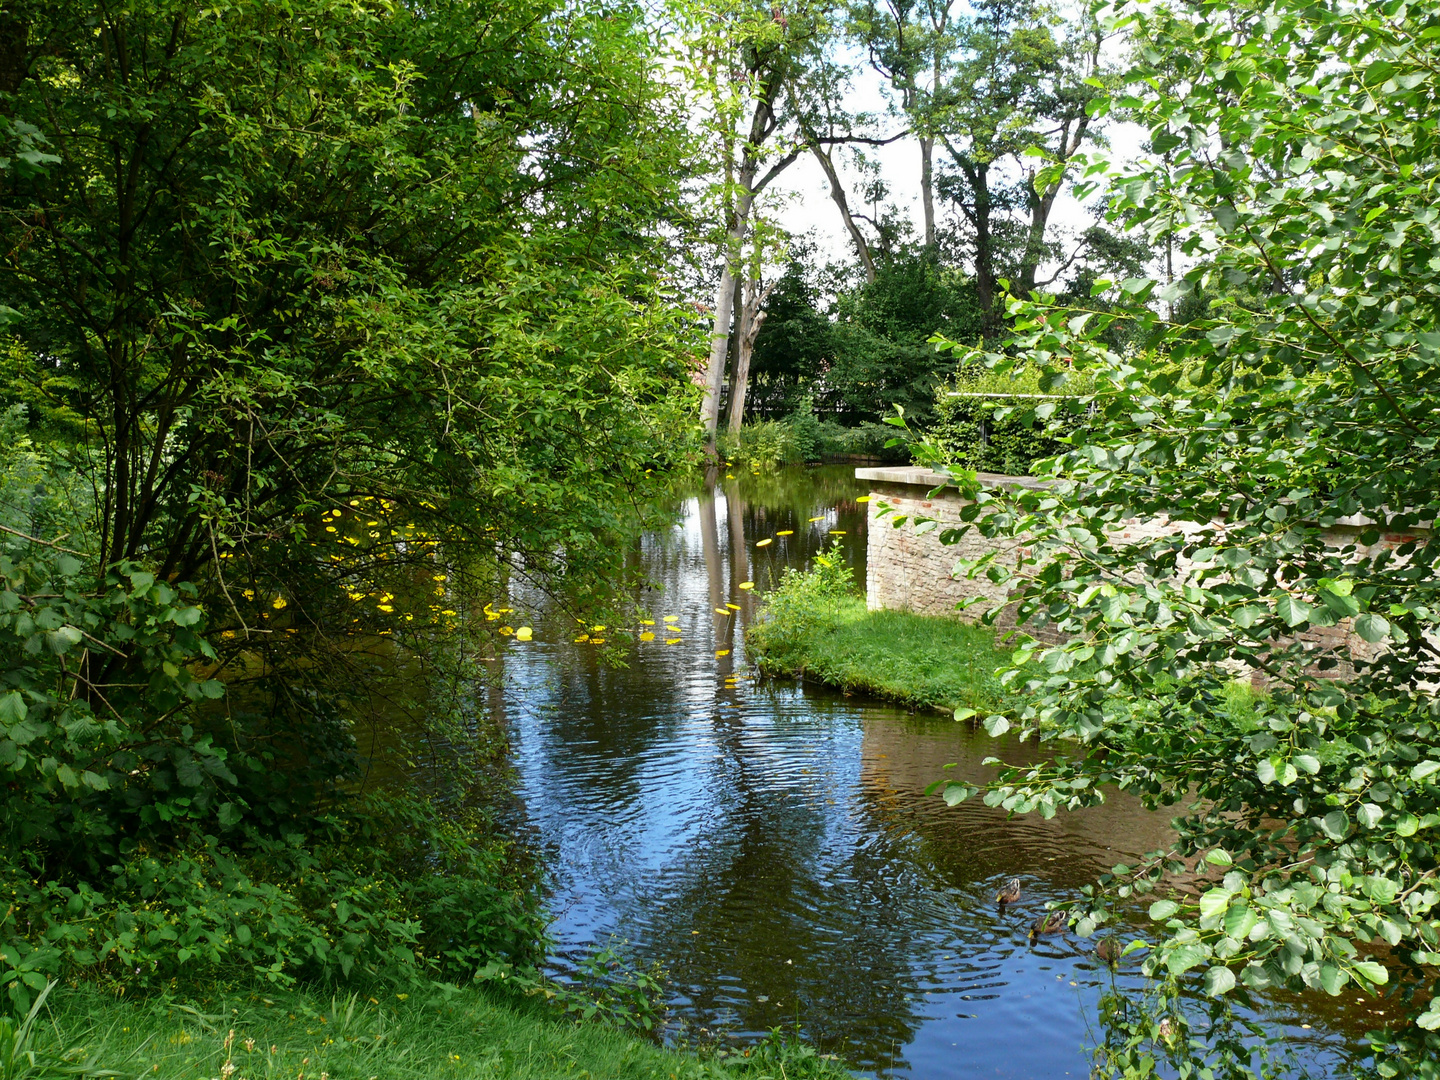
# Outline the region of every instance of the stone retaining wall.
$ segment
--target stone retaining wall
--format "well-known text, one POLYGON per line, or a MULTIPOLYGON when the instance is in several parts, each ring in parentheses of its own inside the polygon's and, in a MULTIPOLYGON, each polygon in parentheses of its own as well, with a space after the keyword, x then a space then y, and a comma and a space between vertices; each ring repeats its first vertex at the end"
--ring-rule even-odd
MULTIPOLYGON (((981 576, 972 579, 952 576, 957 562, 981 557, 997 544, 972 530, 954 545, 943 545, 937 537, 946 527, 960 525, 960 510, 966 503, 952 487, 930 498, 929 492, 946 481, 944 476, 917 468, 863 468, 856 471, 857 478, 870 481, 866 587, 868 608, 954 616, 957 603, 978 598, 981 602, 960 617, 970 619, 1008 597, 1008 589, 981 576), (936 530, 916 535, 914 519, 917 515, 941 522, 936 530), (881 503, 893 508, 895 513, 879 517, 881 503), (902 515, 909 519, 897 529, 892 520, 902 515)), ((1376 647, 1352 632, 1347 619, 1336 626, 1310 630, 1303 636, 1340 661, 1338 666, 1325 672, 1340 677, 1352 674, 1351 659, 1371 657, 1376 647)), ((1164 519, 1146 520, 1133 519, 1124 523, 1118 535, 1127 539, 1154 537, 1197 527, 1164 519)), ((1030 478, 981 473, 979 478, 984 486, 1043 487, 1045 482, 1030 478)), ((1013 569, 1027 552, 1023 540, 1001 540, 998 562, 1013 569)), ((1335 547, 1357 544, 1361 523, 1334 526, 1326 540, 1335 547)), ((1412 535, 1384 534, 1375 548, 1393 548, 1416 538, 1412 535)), ((996 624, 1006 629, 1015 628, 1013 605, 996 624)), ((1057 640, 1053 633, 1027 625, 1026 632, 1043 639, 1057 640)))

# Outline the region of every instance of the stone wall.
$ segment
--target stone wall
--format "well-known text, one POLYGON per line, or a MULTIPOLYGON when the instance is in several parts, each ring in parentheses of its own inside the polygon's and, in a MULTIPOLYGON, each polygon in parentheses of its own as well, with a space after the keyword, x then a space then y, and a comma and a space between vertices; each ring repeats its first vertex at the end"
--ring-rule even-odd
MULTIPOLYGON (((863 468, 856 471, 857 478, 870 481, 866 587, 868 608, 954 616, 957 603, 978 598, 980 602, 959 617, 973 619, 986 609, 1008 598, 1008 589, 980 575, 972 579, 952 574, 958 561, 980 558, 997 544, 972 530, 954 545, 942 545, 938 536, 947 527, 961 524, 959 514, 965 503, 953 487, 930 498, 930 491, 946 481, 943 476, 918 468, 863 468), (937 529, 916 535, 915 515, 940 521, 937 529), (894 513, 879 517, 881 503, 894 509, 894 513), (897 529, 893 523, 897 515, 909 519, 897 529)), ((1340 662, 1326 673, 1342 678, 1354 673, 1350 660, 1371 657, 1376 647, 1352 632, 1347 619, 1336 626, 1310 630, 1303 636, 1340 662)), ((1164 519, 1132 520, 1123 523, 1118 536, 1138 540, 1197 527, 1164 519)), ((1339 524, 1328 532, 1326 542, 1338 547, 1357 543, 1362 521, 1339 524)), ((979 478, 984 486, 1043 487, 1045 482, 1030 478, 981 473, 979 478)), ((997 561, 1013 569, 1027 552, 1022 540, 1001 540, 997 561)), ((1416 538, 1412 535, 1384 534, 1374 548, 1394 548, 1416 538)), ((1012 606, 996 624, 1007 629, 1015 626, 1012 606)), ((1027 625, 1027 633, 1054 641, 1054 637, 1027 625)))

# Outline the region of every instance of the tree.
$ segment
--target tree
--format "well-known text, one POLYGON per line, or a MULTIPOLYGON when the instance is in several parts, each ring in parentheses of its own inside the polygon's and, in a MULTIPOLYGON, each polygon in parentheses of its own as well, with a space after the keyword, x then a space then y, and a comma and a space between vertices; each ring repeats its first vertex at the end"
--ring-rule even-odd
POLYGON ((362 643, 382 641, 388 656, 443 664, 461 635, 484 642, 501 573, 522 573, 577 604, 602 603, 623 585, 624 537, 694 406, 680 358, 695 342, 667 288, 687 149, 675 101, 639 12, 619 6, 595 13, 528 0, 407 6, 249 0, 205 8, 181 0, 7 5, 3 20, 3 106, 21 166, 0 172, 0 306, 12 321, 1 373, 9 393, 58 425, 48 449, 93 496, 67 554, 7 532, 0 552, 6 649, 0 672, 0 766, 16 779, 0 793, 0 850, 58 875, 101 881, 122 843, 170 847, 222 835, 241 845, 316 827, 312 808, 356 768, 352 720, 379 676, 362 643), (224 714, 204 707, 217 688, 230 696, 224 714))
POLYGON ((1090 139, 1093 120, 1087 109, 1100 68, 1101 29, 1086 16, 1069 25, 1062 23, 1048 5, 1029 0, 983 0, 955 30, 955 53, 947 61, 927 103, 927 123, 948 154, 951 172, 939 181, 938 188, 963 217, 984 317, 984 337, 993 342, 1002 331, 998 281, 1008 273, 1019 296, 1030 297, 1041 284, 1037 272, 1049 253, 1046 236, 1054 203, 1062 188, 1069 163, 1090 139), (1036 169, 1035 156, 1050 166, 1036 169))
MULTIPOLYGON (((1123 289, 1140 299, 1181 297, 1226 283, 1248 289, 1244 302, 1196 312, 1187 325, 1165 324, 1153 310, 1131 316, 1154 348, 1121 356, 1103 344, 1113 314, 1015 300, 1015 353, 1047 368, 1052 387, 1079 369, 1097 378, 1098 435, 1054 462, 1055 486, 1043 492, 978 492, 968 529, 1033 537, 1030 558, 987 572, 1014 585, 1018 615, 1029 627, 1048 622, 1067 642, 1050 648, 1022 640, 1006 679, 1026 686, 1020 706, 983 721, 993 734, 1017 727, 1044 740, 1074 740, 1047 763, 1006 767, 983 790, 988 804, 1044 813, 1097 803, 1114 787, 1135 791, 1149 806, 1185 805, 1175 846, 1104 876, 1070 912, 1083 936, 1146 894, 1153 927, 1144 970, 1168 984, 1203 971, 1203 990, 1218 1000, 1272 987, 1375 993, 1390 983, 1411 1006, 1404 1024, 1371 1036, 1381 1076, 1440 1076, 1440 893, 1435 831, 1440 820, 1440 700, 1435 695, 1440 547, 1431 525, 1440 512, 1440 268, 1432 191, 1440 145, 1431 119, 1440 107, 1440 21, 1431 9, 1286 0, 1162 5, 1124 1, 1112 13, 1146 43, 1125 91, 1099 101, 1099 111, 1132 106, 1149 126, 1154 156, 1117 172, 1111 183, 1114 214, 1156 246, 1171 237, 1193 263, 1166 295, 1155 280, 1129 279, 1123 289), (1163 514, 1193 525, 1185 534, 1144 541, 1124 538, 1120 521, 1163 514), (1324 528, 1358 521, 1354 544, 1326 546, 1324 528), (1261 691, 1233 690, 1236 670, 1249 670, 1261 691), (1200 877, 1172 891, 1166 878, 1183 873, 1200 877), (1153 94, 1162 66, 1172 91, 1153 94)), ((1153 1046, 1154 1017, 1122 1022, 1096 1063, 1109 1075, 1140 1075, 1153 1046)), ((1248 1052, 1221 1041, 1195 1053, 1246 1075, 1248 1052)), ((1001 368, 1014 358, 971 350, 969 357, 1001 368)), ((981 789, 957 782, 946 788, 952 801, 981 789)))
POLYGON ((752 0, 732 0, 717 10, 682 9, 679 14, 690 35, 686 69, 699 84, 706 124, 717 155, 718 194, 723 216, 722 257, 701 406, 701 420, 713 449, 740 284, 740 268, 755 199, 804 151, 804 143, 790 130, 793 83, 801 79, 828 31, 823 4, 800 3, 786 8, 752 0), (791 136, 783 145, 776 145, 776 135, 791 136))

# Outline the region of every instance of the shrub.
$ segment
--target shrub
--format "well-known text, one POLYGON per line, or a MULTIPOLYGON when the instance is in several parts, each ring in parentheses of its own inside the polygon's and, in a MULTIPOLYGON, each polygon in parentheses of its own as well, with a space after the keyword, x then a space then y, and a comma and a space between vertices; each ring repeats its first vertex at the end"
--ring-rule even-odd
POLYGON ((992 372, 978 366, 961 367, 936 393, 934 425, 929 429, 930 438, 945 462, 965 469, 1028 476, 1037 462, 1066 453, 1068 446, 1064 440, 1089 429, 1086 397, 1093 387, 1087 379, 1072 377, 1060 389, 1043 390, 1038 370, 1026 368, 1013 376, 992 372))

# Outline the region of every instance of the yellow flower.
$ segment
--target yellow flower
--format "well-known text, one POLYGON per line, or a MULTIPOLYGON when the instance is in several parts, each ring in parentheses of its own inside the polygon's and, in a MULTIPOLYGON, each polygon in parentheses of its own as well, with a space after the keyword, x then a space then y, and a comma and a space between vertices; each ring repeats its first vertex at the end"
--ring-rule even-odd
POLYGON ((255 596, 254 591, 250 589, 246 589, 242 591, 242 595, 247 599, 253 600, 255 596))
POLYGON ((282 596, 277 596, 272 602, 271 607, 276 610, 283 610, 287 605, 287 600, 282 596))
POLYGON ((640 620, 640 624, 646 626, 654 626, 655 622, 652 620, 640 620))
POLYGON ((597 645, 602 645, 605 643, 605 639, 601 638, 592 638, 590 643, 597 645))
POLYGON ((359 601, 364 599, 366 594, 359 592, 350 592, 347 594, 352 601, 359 601))
POLYGON ((574 639, 573 639, 575 643, 584 643, 589 641, 589 633, 583 633, 574 639))
POLYGON ((532 640, 532 628, 528 626, 523 626, 516 629, 515 636, 518 641, 528 641, 532 640))
MULTIPOLYGON (((449 609, 441 610, 441 614, 447 616, 457 616, 457 611, 449 609)), ((509 628, 501 628, 504 630, 509 628)))
POLYGON ((788 536, 793 535, 793 530, 783 530, 777 532, 776 536, 788 536))
POLYGON ((846 535, 846 532, 843 530, 829 530, 830 534, 840 536, 846 535))
POLYGON ((393 606, 388 604, 378 604, 377 609, 382 612, 390 613, 394 610, 393 606))
POLYGON ((330 533, 334 533, 338 530, 333 526, 326 526, 324 530, 330 533))
MULTIPOLYGON (((511 636, 514 632, 513 628, 507 625, 503 625, 497 629, 502 636, 511 636)), ((452 612, 448 612, 445 614, 455 614, 452 612)))
POLYGON ((677 637, 675 638, 667 639, 666 642, 667 645, 672 645, 680 643, 684 639, 677 637))
POLYGON ((726 649, 722 650, 717 650, 715 653, 716 657, 722 657, 730 655, 731 651, 732 650, 726 649))
POLYGON ((716 614, 728 617, 732 613, 726 608, 721 608, 718 607, 714 609, 716 614))
POLYGON ((679 615, 667 615, 663 617, 664 621, 668 623, 678 621, 679 615))
POLYGON ((738 611, 742 608, 738 605, 727 602, 726 607, 734 611, 738 611))
POLYGON ((818 522, 824 520, 823 516, 818 516, 816 517, 812 517, 807 520, 811 523, 818 522))
POLYGON ((591 628, 591 633, 600 633, 606 630, 606 625, 596 625, 591 628))
POLYGON ((773 538, 767 538, 756 542, 755 546, 758 547, 756 548, 767 546, 773 543, 773 538))
POLYGON ((447 581, 449 576, 442 574, 432 576, 432 580, 438 582, 443 582, 447 581))
POLYGON ((738 584, 738 588, 742 590, 749 590, 754 588, 754 581, 746 581, 738 584))
POLYGON ((639 640, 643 642, 647 642, 655 640, 655 635, 653 632, 647 631, 639 634, 639 640))
POLYGON ((864 496, 858 497, 855 501, 858 503, 867 503, 872 500, 868 494, 864 496))

